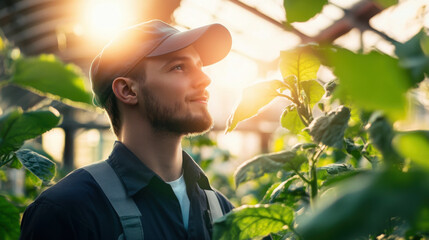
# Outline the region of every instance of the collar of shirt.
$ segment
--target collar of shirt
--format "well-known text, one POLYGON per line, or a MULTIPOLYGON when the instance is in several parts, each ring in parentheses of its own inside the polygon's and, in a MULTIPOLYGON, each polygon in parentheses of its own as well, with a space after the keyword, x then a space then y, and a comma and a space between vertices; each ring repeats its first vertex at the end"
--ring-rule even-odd
MULTIPOLYGON (((154 172, 140 161, 123 143, 116 141, 112 152, 107 160, 123 183, 128 197, 132 196, 148 185, 153 177, 157 177, 162 181, 160 177, 154 172)), ((190 182, 197 182, 201 189, 211 189, 207 178, 203 171, 187 153, 183 151, 183 161, 184 177, 187 184, 190 182)))

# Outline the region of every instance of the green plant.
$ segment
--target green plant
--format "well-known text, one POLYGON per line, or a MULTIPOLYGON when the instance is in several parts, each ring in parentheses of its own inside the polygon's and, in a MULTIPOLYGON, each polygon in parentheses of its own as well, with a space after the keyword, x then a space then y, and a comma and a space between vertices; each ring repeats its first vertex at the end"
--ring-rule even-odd
MULTIPOLYGON (((57 110, 49 106, 51 100, 44 100, 32 109, 24 111, 19 107, 11 106, 1 111, 0 120, 0 171, 3 181, 7 180, 5 172, 7 168, 20 169, 24 166, 29 184, 36 185, 48 185, 56 173, 56 164, 45 156, 27 148, 23 147, 26 141, 37 137, 58 125, 61 121, 61 117, 57 110)), ((0 36, 0 74, 0 88, 12 84, 20 86, 42 95, 72 104, 76 104, 80 106, 91 104, 91 94, 85 90, 83 74, 72 64, 64 64, 52 55, 42 55, 35 57, 25 57, 21 55, 19 49, 13 47, 5 38, 0 36)), ((21 197, 2 191, 0 195, 0 239, 18 239, 20 232, 19 228, 20 214, 25 208, 25 204, 29 202, 21 197)))
MULTIPOLYGON (((396 46, 396 56, 391 56, 375 51, 367 53, 356 53, 338 46, 311 44, 281 52, 280 69, 283 79, 257 83, 245 89, 241 100, 228 121, 227 132, 232 131, 239 122, 257 114, 259 110, 278 96, 290 100, 280 118, 280 125, 293 134, 300 135, 301 143, 282 151, 260 155, 243 163, 234 173, 237 187, 244 182, 257 179, 265 174, 281 172, 287 178, 283 181, 279 180, 269 190, 257 206, 240 206, 217 221, 214 228, 214 239, 240 239, 261 238, 269 233, 275 239, 420 239, 429 237, 428 211, 429 207, 429 132, 421 130, 408 132, 395 130, 393 125, 407 115, 409 92, 418 87, 429 73, 428 35, 423 30, 406 43, 391 42, 396 46), (331 68, 337 79, 327 83, 324 88, 317 79, 317 71, 321 65, 331 68), (316 117, 312 111, 316 105, 323 113, 316 117)), ((286 11, 290 22, 304 20, 289 18, 302 15, 290 13, 313 9, 313 13, 307 20, 322 9, 305 1, 294 5, 292 0, 285 0, 286 11)))

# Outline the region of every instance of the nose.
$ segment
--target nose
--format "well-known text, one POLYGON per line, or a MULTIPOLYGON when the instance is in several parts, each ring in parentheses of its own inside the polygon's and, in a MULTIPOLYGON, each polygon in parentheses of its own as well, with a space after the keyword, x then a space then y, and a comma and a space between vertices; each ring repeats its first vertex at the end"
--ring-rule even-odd
POLYGON ((211 82, 211 81, 210 77, 206 74, 200 69, 198 71, 197 69, 197 74, 195 74, 195 78, 193 82, 194 87, 199 88, 206 88, 211 82))

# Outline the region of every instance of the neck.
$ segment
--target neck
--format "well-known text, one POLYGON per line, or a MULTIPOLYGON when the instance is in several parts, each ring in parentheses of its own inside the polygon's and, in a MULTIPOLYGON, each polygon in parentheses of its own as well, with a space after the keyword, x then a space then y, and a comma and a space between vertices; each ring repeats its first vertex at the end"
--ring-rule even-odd
POLYGON ((182 152, 181 141, 183 136, 167 132, 160 131, 153 128, 140 122, 139 124, 123 124, 123 128, 119 140, 136 155, 139 159, 141 161, 165 181, 172 181, 177 179, 181 176, 182 170, 182 152), (130 128, 125 126, 134 126, 130 128))

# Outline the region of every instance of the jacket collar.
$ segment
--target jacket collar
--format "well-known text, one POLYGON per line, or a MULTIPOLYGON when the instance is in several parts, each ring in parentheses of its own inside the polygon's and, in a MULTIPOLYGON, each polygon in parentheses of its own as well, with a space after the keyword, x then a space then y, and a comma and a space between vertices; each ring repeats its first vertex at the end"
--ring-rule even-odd
MULTIPOLYGON (((124 185, 128 197, 132 196, 148 185, 154 177, 158 178, 162 181, 160 177, 137 158, 137 156, 128 149, 122 142, 116 141, 112 152, 107 160, 118 176, 124 185)), ((201 189, 211 189, 207 178, 203 171, 187 153, 183 151, 183 161, 184 177, 187 184, 194 182, 197 182, 201 189)))

